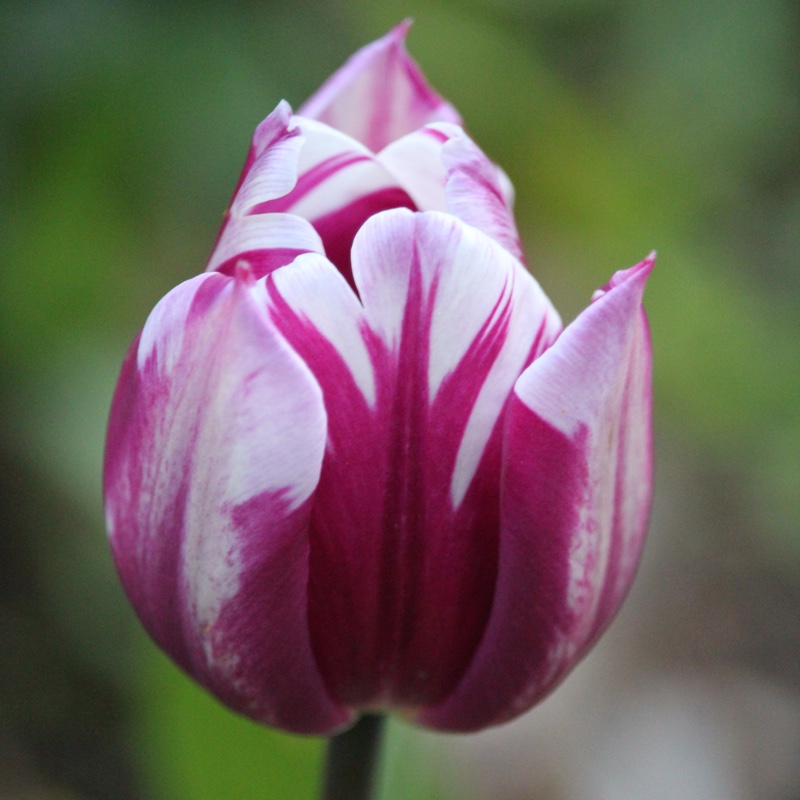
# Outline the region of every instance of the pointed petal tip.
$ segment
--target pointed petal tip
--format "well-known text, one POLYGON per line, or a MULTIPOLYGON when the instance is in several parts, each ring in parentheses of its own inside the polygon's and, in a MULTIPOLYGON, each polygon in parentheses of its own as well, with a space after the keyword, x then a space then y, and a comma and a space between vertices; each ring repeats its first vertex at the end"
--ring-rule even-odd
POLYGON ((609 283, 612 288, 623 283, 634 276, 639 275, 644 279, 651 273, 654 267, 656 259, 656 252, 654 249, 646 258, 629 268, 617 271, 612 277, 609 283))
POLYGON ((412 26, 414 21, 413 17, 407 17, 395 26, 395 27, 390 30, 386 37, 387 39, 392 38, 400 43, 404 43, 409 31, 412 26))
POLYGON ((398 23, 385 34, 362 48, 353 55, 357 56, 361 51, 368 50, 373 50, 377 52, 388 50, 393 48, 399 51, 404 57, 409 58, 406 46, 406 40, 409 32, 414 22, 413 17, 406 17, 398 23))
POLYGON ((656 250, 652 250, 647 257, 637 264, 630 268, 627 272, 634 274, 638 274, 640 273, 645 277, 649 276, 655 265, 657 254, 656 250))
POLYGON ((274 120, 279 121, 288 127, 291 121, 293 114, 293 110, 291 104, 285 99, 281 99, 270 116, 273 116, 274 120))
POLYGON ((654 250, 643 260, 629 268, 615 272, 610 279, 608 283, 598 288, 593 294, 591 299, 593 303, 600 299, 614 289, 632 280, 640 282, 642 291, 644 290, 644 284, 654 268, 656 257, 656 251, 654 250))
POLYGON ((265 150, 272 145, 282 136, 289 134, 296 134, 297 125, 293 120, 294 111, 291 105, 283 98, 270 113, 256 126, 251 143, 251 151, 245 166, 244 175, 254 160, 265 150))

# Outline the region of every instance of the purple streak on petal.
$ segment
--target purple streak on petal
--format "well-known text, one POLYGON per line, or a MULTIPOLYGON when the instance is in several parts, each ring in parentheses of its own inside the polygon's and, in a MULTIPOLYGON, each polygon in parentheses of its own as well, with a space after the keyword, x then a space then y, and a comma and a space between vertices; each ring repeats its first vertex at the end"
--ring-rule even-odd
MULTIPOLYGON (((376 693, 373 657, 377 632, 373 621, 362 619, 379 606, 378 583, 373 579, 380 557, 380 510, 384 488, 386 452, 378 447, 382 442, 380 421, 343 356, 303 312, 285 299, 282 293, 290 294, 289 288, 279 282, 284 273, 279 271, 269 277, 267 284, 274 319, 282 334, 313 371, 322 388, 328 415, 328 441, 319 484, 314 499, 315 507, 311 538, 309 604, 315 652, 328 689, 341 700, 346 695, 357 695, 359 700, 376 693), (348 671, 343 692, 340 677, 325 664, 337 656, 342 646, 349 650, 348 671), (345 584, 338 596, 326 597, 319 587, 330 581, 336 585, 345 584), (314 621, 316 606, 325 604, 324 626, 314 621), (351 484, 358 480, 364 489, 362 497, 354 493, 351 484), (340 475, 335 465, 343 459, 347 462, 340 475)), ((326 287, 330 280, 323 272, 312 282, 324 296, 338 297, 326 287)), ((292 270, 294 278, 303 265, 297 263, 292 270)), ((328 303, 326 313, 335 313, 335 305, 328 303)))
POLYGON ((230 280, 214 274, 191 279, 174 290, 155 308, 144 330, 136 337, 123 363, 110 414, 105 453, 104 488, 108 532, 121 580, 133 605, 151 635, 184 669, 191 669, 191 650, 183 636, 188 623, 180 577, 182 540, 189 487, 187 469, 173 467, 174 457, 166 445, 172 444, 180 460, 190 460, 192 442, 197 432, 191 421, 175 425, 171 399, 175 392, 170 375, 179 365, 182 352, 192 346, 197 333, 187 321, 202 317, 230 280))
POLYGON ((383 515, 382 587, 395 581, 394 591, 383 591, 378 630, 395 634, 385 639, 384 660, 393 664, 386 698, 403 707, 433 702, 446 694, 464 670, 480 638, 488 616, 496 572, 498 502, 499 436, 491 435, 469 490, 457 509, 452 506, 451 488, 459 447, 480 390, 500 352, 508 329, 510 310, 508 298, 481 327, 463 359, 443 381, 434 398, 429 398, 428 363, 433 307, 437 301, 437 281, 432 282, 426 303, 423 299, 419 264, 413 265, 399 348, 392 412, 389 473, 389 485, 383 515))
POLYGON ((462 682, 445 702, 418 715, 418 722, 442 729, 467 731, 506 721, 548 694, 586 652, 617 611, 633 579, 646 530, 652 483, 650 368, 650 344, 640 298, 653 261, 647 261, 612 278, 609 291, 589 307, 519 379, 508 410, 504 440, 500 551, 496 596, 486 633, 462 682))
POLYGON ((253 214, 283 212, 292 210, 293 206, 311 192, 338 172, 354 164, 371 161, 370 155, 346 151, 337 154, 315 165, 300 176, 293 190, 288 194, 280 198, 276 198, 253 206, 248 213, 253 214))
POLYGON ((216 272, 233 277, 236 273, 237 266, 241 264, 246 263, 254 278, 258 279, 280 267, 291 263, 297 256, 310 251, 305 250, 286 248, 276 248, 258 250, 244 251, 226 261, 215 268, 216 272))
POLYGON ((306 623, 309 556, 308 530, 311 500, 293 510, 282 492, 265 492, 230 509, 231 522, 242 545, 239 555, 242 565, 239 590, 222 608, 214 627, 207 632, 214 660, 223 666, 223 676, 210 675, 212 691, 227 705, 260 721, 303 734, 328 734, 349 721, 350 715, 341 707, 332 714, 330 708, 321 714, 318 694, 297 687, 318 687, 320 677, 316 662, 309 652, 308 628, 306 623))
POLYGON ((450 134, 444 130, 433 125, 429 125, 419 130, 422 134, 431 138, 443 144, 451 138, 450 134))
POLYGON ((421 724, 445 730, 471 731, 498 722, 498 707, 503 709, 503 719, 524 708, 507 711, 521 691, 519 673, 524 665, 524 685, 539 685, 550 669, 550 650, 560 630, 567 627, 566 596, 568 583, 570 534, 577 522, 573 499, 582 492, 586 477, 577 466, 579 447, 545 423, 515 396, 510 400, 506 415, 502 510, 503 523, 497 585, 489 627, 461 684, 441 706, 425 709, 416 718, 421 724), (523 584, 516 587, 506 575, 524 570, 523 584), (497 624, 498 609, 502 609, 505 628, 497 624), (514 509, 525 506, 528 513, 522 514, 514 509), (531 517, 536 519, 535 530, 530 524, 531 517))
MULTIPOLYGON (((355 234, 368 217, 383 210, 399 207, 415 208, 413 202, 391 174, 357 141, 316 121, 294 118, 305 139, 298 166, 299 177, 292 191, 286 195, 254 206, 250 210, 250 215, 290 214, 311 222, 329 258, 351 282, 350 251, 355 234)), ((312 251, 307 244, 305 252, 312 251)))
POLYGON ((397 208, 416 210, 415 204, 405 191, 396 187, 389 187, 361 197, 344 207, 328 213, 313 220, 312 224, 321 237, 328 259, 333 262, 354 290, 355 288, 352 274, 351 257, 351 249, 356 233, 370 217, 382 211, 397 208))
POLYGON ((363 330, 378 381, 375 408, 368 406, 345 362, 330 343, 296 316, 273 288, 271 295, 284 335, 314 372, 322 387, 329 416, 329 443, 312 516, 309 610, 317 659, 331 693, 345 704, 364 707, 376 703, 413 706, 445 695, 465 668, 487 618, 494 581, 497 540, 497 481, 488 476, 499 476, 499 443, 489 449, 481 475, 457 513, 448 498, 453 467, 462 432, 481 383, 502 341, 503 315, 492 331, 481 330, 483 344, 465 358, 457 372, 444 382, 432 408, 427 393, 427 348, 435 285, 424 299, 418 264, 412 266, 399 353, 392 353, 374 332, 363 330))
POLYGON ((236 710, 272 724, 302 732, 326 732, 347 722, 350 714, 325 691, 311 651, 306 612, 309 500, 318 478, 325 438, 325 418, 321 395, 313 376, 270 325, 265 314, 263 288, 244 265, 238 265, 235 279, 211 272, 180 285, 157 305, 125 362, 112 409, 107 442, 104 483, 109 537, 123 584, 150 635, 187 671, 236 710), (262 683, 263 675, 293 674, 291 688, 277 681, 262 683), (281 574, 271 584, 261 580, 281 574), (255 665, 253 652, 264 657, 255 665))
MULTIPOLYGON (((140 334, 133 342, 124 360, 113 401, 107 434, 104 476, 108 528, 117 568, 122 583, 131 602, 151 636, 180 664, 188 669, 191 659, 183 634, 184 621, 180 582, 173 577, 179 574, 181 537, 177 535, 157 536, 140 536, 136 519, 139 511, 133 504, 144 494, 146 477, 144 470, 136 470, 132 464, 139 460, 135 442, 147 435, 150 426, 144 418, 141 407, 142 382, 136 365, 140 334), (129 496, 120 500, 121 492, 129 496)), ((168 532, 182 530, 187 492, 187 481, 178 477, 173 482, 169 498, 157 514, 159 527, 168 532)))
POLYGON ((411 22, 407 21, 397 26, 381 39, 361 49, 315 93, 299 111, 302 116, 321 121, 359 140, 374 152, 378 152, 390 142, 430 122, 442 121, 460 123, 460 117, 457 111, 430 88, 416 63, 408 56, 404 41, 411 22))

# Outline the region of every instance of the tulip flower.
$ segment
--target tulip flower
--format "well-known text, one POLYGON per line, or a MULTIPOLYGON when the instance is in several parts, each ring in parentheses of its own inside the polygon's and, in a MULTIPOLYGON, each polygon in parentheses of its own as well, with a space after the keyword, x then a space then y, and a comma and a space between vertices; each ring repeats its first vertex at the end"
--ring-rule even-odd
POLYGON ((284 101, 259 125, 206 270, 176 287, 155 307, 124 361, 109 420, 104 487, 109 538, 122 583, 145 628, 172 659, 231 709, 294 733, 329 734, 350 726, 361 714, 388 711, 435 730, 474 731, 513 718, 547 695, 596 641, 617 611, 633 579, 645 534, 651 495, 651 354, 642 297, 652 258, 616 274, 567 328, 525 265, 513 215, 511 182, 463 130, 457 111, 432 90, 404 49, 406 23, 355 55, 295 114, 284 101))

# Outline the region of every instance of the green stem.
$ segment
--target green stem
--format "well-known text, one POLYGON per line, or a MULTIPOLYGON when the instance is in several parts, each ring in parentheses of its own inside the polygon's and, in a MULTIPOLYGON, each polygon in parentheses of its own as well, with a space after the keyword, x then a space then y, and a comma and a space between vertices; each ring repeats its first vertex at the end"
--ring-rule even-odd
POLYGON ((326 757, 324 777, 321 800, 372 800, 375 796, 377 784, 376 775, 379 762, 383 730, 385 725, 385 716, 366 714, 350 729, 329 739, 326 757))

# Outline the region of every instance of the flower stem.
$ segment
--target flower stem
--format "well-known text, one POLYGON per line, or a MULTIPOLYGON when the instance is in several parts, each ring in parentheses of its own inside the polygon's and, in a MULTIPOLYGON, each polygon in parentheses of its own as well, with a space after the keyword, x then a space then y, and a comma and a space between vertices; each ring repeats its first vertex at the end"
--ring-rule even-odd
POLYGON ((321 800, 370 800, 375 797, 377 767, 379 763, 383 730, 385 726, 385 719, 383 715, 366 714, 350 729, 329 739, 326 757, 324 777, 321 800))

